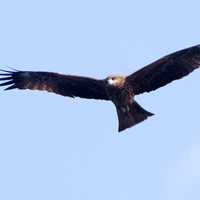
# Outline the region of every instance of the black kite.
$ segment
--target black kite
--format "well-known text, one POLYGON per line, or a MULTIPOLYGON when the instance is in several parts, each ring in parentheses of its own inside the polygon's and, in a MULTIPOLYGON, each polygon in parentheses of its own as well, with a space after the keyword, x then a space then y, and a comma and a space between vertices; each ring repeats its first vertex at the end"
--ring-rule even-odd
POLYGON ((65 75, 49 72, 43 72, 21 71, 16 70, 10 71, 1 70, 2 72, 0 80, 6 82, 1 83, 0 86, 9 86, 5 90, 15 89, 16 88, 20 89, 43 90, 65 96, 72 97, 78 97, 92 99, 109 100, 113 102, 116 107, 119 121, 119 131, 122 131, 143 121, 153 114, 144 109, 134 100, 134 96, 145 92, 149 92, 157 89, 177 79, 179 79, 187 75, 200 66, 200 44, 174 53, 164 57, 156 61, 128 76, 110 76, 105 79, 99 80, 86 77, 65 75))

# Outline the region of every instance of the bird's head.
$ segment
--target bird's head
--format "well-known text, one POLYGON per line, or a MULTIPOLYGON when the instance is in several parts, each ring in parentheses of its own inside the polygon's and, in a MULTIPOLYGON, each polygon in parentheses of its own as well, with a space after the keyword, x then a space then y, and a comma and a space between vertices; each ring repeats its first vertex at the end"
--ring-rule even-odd
POLYGON ((125 77, 121 76, 113 75, 110 76, 106 78, 106 83, 110 86, 121 88, 124 86, 125 81, 125 77))

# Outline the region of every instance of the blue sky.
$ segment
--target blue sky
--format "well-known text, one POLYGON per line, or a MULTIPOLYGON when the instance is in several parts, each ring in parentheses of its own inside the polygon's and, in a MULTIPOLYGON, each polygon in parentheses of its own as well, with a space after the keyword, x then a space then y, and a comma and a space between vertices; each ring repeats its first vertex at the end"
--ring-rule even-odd
MULTIPOLYGON (((199 92, 200 74, 198 70, 189 76, 154 92, 136 97, 137 101, 145 108, 156 114, 139 125, 126 131, 121 134, 117 133, 117 117, 115 109, 111 103, 100 101, 66 98, 47 93, 15 90, 6 92, 0 91, 1 106, 0 153, 0 199, 9 200, 13 199, 20 200, 68 199, 73 200, 108 200, 112 199, 119 200, 191 200, 200 199, 200 139, 199 106, 200 96, 199 92)), ((8 1, 0 1, 0 64, 4 70, 6 65, 23 70, 41 70, 103 78, 110 74, 128 74, 161 57, 174 51, 200 43, 199 12, 200 2, 195 0, 187 1, 147 1, 143 0, 137 1, 88 1, 58 1, 31 1, 8 1)))

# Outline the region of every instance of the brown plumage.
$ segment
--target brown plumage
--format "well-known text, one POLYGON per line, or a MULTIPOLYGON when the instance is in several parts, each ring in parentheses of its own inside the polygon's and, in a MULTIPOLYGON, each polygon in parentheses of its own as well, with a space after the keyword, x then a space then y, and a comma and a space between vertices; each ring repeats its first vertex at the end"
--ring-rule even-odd
POLYGON ((174 53, 164 57, 132 74, 128 76, 110 76, 105 79, 99 80, 91 78, 85 77, 65 75, 49 72, 42 72, 20 71, 15 70, 13 71, 8 71, 2 70, 0 81, 4 81, 0 86, 9 86, 4 90, 8 90, 16 88, 20 89, 43 90, 64 96, 73 97, 78 97, 92 99, 109 100, 113 102, 117 110, 119 122, 119 131, 122 131, 143 121, 148 117, 154 115, 144 109, 134 100, 134 96, 145 92, 149 92, 157 89, 175 80, 187 75, 200 66, 200 44, 174 53))

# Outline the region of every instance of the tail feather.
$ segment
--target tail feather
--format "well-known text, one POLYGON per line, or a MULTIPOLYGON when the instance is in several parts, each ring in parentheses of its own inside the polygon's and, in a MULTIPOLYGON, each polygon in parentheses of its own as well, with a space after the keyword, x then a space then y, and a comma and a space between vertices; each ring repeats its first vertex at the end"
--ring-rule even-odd
POLYGON ((145 109, 141 107, 138 103, 134 101, 134 102, 125 106, 124 105, 122 106, 120 105, 116 106, 117 111, 118 115, 119 125, 119 132, 120 132, 137 124, 143 121, 154 114, 145 110, 145 109))

